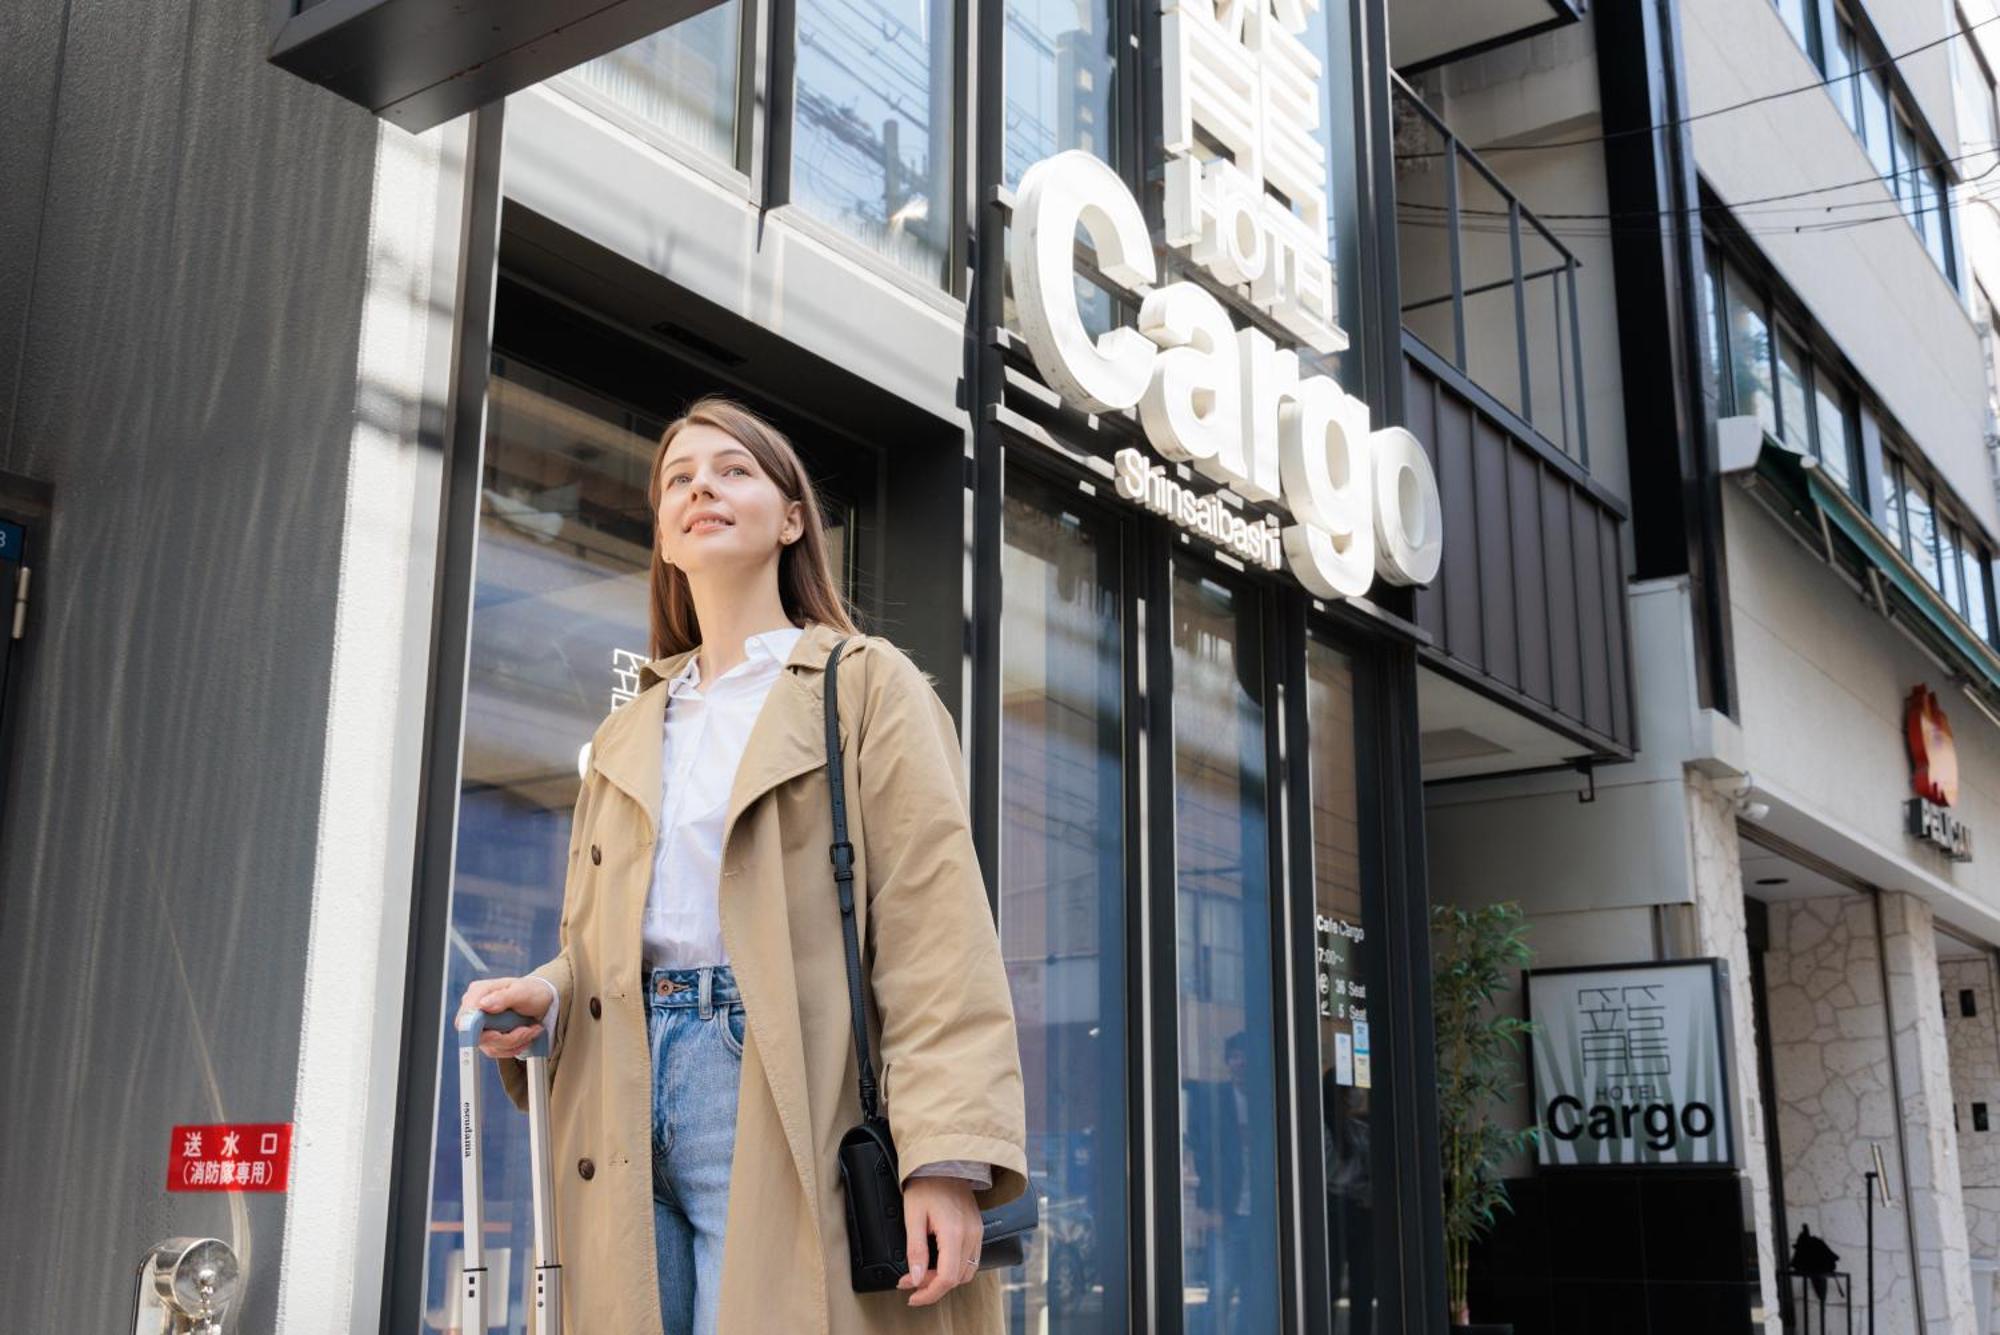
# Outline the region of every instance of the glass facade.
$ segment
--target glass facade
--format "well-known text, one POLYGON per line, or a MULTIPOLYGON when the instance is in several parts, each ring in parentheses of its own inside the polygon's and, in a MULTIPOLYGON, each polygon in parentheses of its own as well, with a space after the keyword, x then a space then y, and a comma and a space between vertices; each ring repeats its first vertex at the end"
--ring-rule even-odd
POLYGON ((1003 631, 999 928, 1021 1035, 1032 1187, 1044 1199, 1043 1225, 1023 1280, 1008 1289, 1009 1330, 1024 1335, 1126 1330, 1129 1318, 1125 1259, 1129 1229, 1127 1068, 1133 1035, 1128 1016, 1123 663, 1126 630, 1121 602, 1119 529, 1099 515, 1065 503, 1054 488, 1015 477, 1005 503, 1002 572, 1008 594, 1003 631))
POLYGON ((1769 434, 1776 436, 1778 426, 1774 391, 1770 324, 1761 297, 1734 268, 1728 268, 1725 277, 1728 352, 1734 409, 1737 414, 1755 416, 1769 434))
POLYGON ((714 162, 739 167, 738 103, 744 0, 723 0, 719 4, 620 49, 579 66, 554 81, 562 91, 714 162))
POLYGON ((1311 728, 1309 767, 1317 1011, 1327 1245, 1326 1279, 1334 1329, 1342 1335, 1372 1335, 1377 1328, 1376 1158, 1386 1139, 1373 1129, 1374 1073, 1374 998, 1380 995, 1382 931, 1374 895, 1365 892, 1358 766, 1355 744, 1355 671, 1350 656, 1314 637, 1306 650, 1307 713, 1311 728))
POLYGON ((1173 639, 1178 1033, 1183 1141, 1181 1187, 1184 1310, 1190 1335, 1264 1335, 1277 1332, 1279 1283, 1276 1145, 1276 1072, 1273 1045, 1265 710, 1259 599, 1179 563, 1173 577, 1173 639))
POLYGON ((952 148, 956 116, 954 6, 944 0, 798 0, 796 7, 794 117, 792 129, 791 202, 929 283, 945 285, 955 211, 952 148))

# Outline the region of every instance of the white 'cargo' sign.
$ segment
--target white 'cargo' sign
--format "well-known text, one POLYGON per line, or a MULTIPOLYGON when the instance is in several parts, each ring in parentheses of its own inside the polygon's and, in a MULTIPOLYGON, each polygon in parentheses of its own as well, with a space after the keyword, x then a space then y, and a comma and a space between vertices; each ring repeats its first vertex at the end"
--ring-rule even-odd
POLYGON ((1664 963, 1534 971, 1528 978, 1529 1014, 1536 1027, 1532 1040, 1533 1088, 1539 1123, 1538 1159, 1550 1166, 1723 1165, 1734 1163, 1718 961, 1705 959, 1664 963))

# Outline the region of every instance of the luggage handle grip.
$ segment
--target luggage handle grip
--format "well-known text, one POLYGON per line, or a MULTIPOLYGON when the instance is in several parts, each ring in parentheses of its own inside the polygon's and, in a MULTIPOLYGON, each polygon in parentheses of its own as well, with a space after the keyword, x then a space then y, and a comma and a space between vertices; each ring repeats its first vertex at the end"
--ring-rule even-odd
MULTIPOLYGON (((490 1013, 474 1008, 460 1014, 456 1023, 460 1048, 476 1047, 484 1031, 505 1033, 542 1022, 511 1009, 490 1013)), ((550 1037, 546 1029, 536 1036, 521 1055, 531 1058, 540 1057, 545 1058, 550 1055, 550 1037)))

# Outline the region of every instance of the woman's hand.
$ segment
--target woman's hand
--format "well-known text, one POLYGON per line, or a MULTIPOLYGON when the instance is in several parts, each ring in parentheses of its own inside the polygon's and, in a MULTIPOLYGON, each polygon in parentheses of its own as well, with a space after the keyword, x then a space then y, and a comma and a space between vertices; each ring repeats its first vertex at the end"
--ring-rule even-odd
POLYGON ((905 1239, 911 1270, 899 1282, 898 1289, 911 1292, 910 1307, 935 1305, 953 1289, 975 1277, 983 1227, 971 1183, 962 1178, 939 1176, 911 1177, 904 1186, 905 1239), (935 1270, 928 1269, 927 1237, 936 1236, 937 1264, 935 1270))
MULTIPOLYGON (((490 1013, 513 1009, 533 1020, 539 1020, 546 1014, 553 999, 553 989, 538 978, 505 978, 473 981, 463 996, 458 1014, 475 1009, 490 1013)), ((480 1052, 491 1057, 513 1057, 522 1052, 544 1029, 537 1023, 518 1028, 510 1032, 483 1031, 479 1043, 480 1052)))

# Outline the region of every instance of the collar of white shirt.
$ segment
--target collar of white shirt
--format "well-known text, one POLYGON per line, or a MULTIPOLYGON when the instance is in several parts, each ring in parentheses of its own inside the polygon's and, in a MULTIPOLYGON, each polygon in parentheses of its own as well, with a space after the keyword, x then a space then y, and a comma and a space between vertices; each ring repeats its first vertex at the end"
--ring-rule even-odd
MULTIPOLYGON (((752 672, 773 674, 785 664, 804 631, 799 627, 785 627, 747 637, 743 643, 745 659, 716 679, 718 684, 752 672)), ((690 655, 682 670, 669 682, 669 699, 699 694, 701 684, 699 652, 690 655)))

